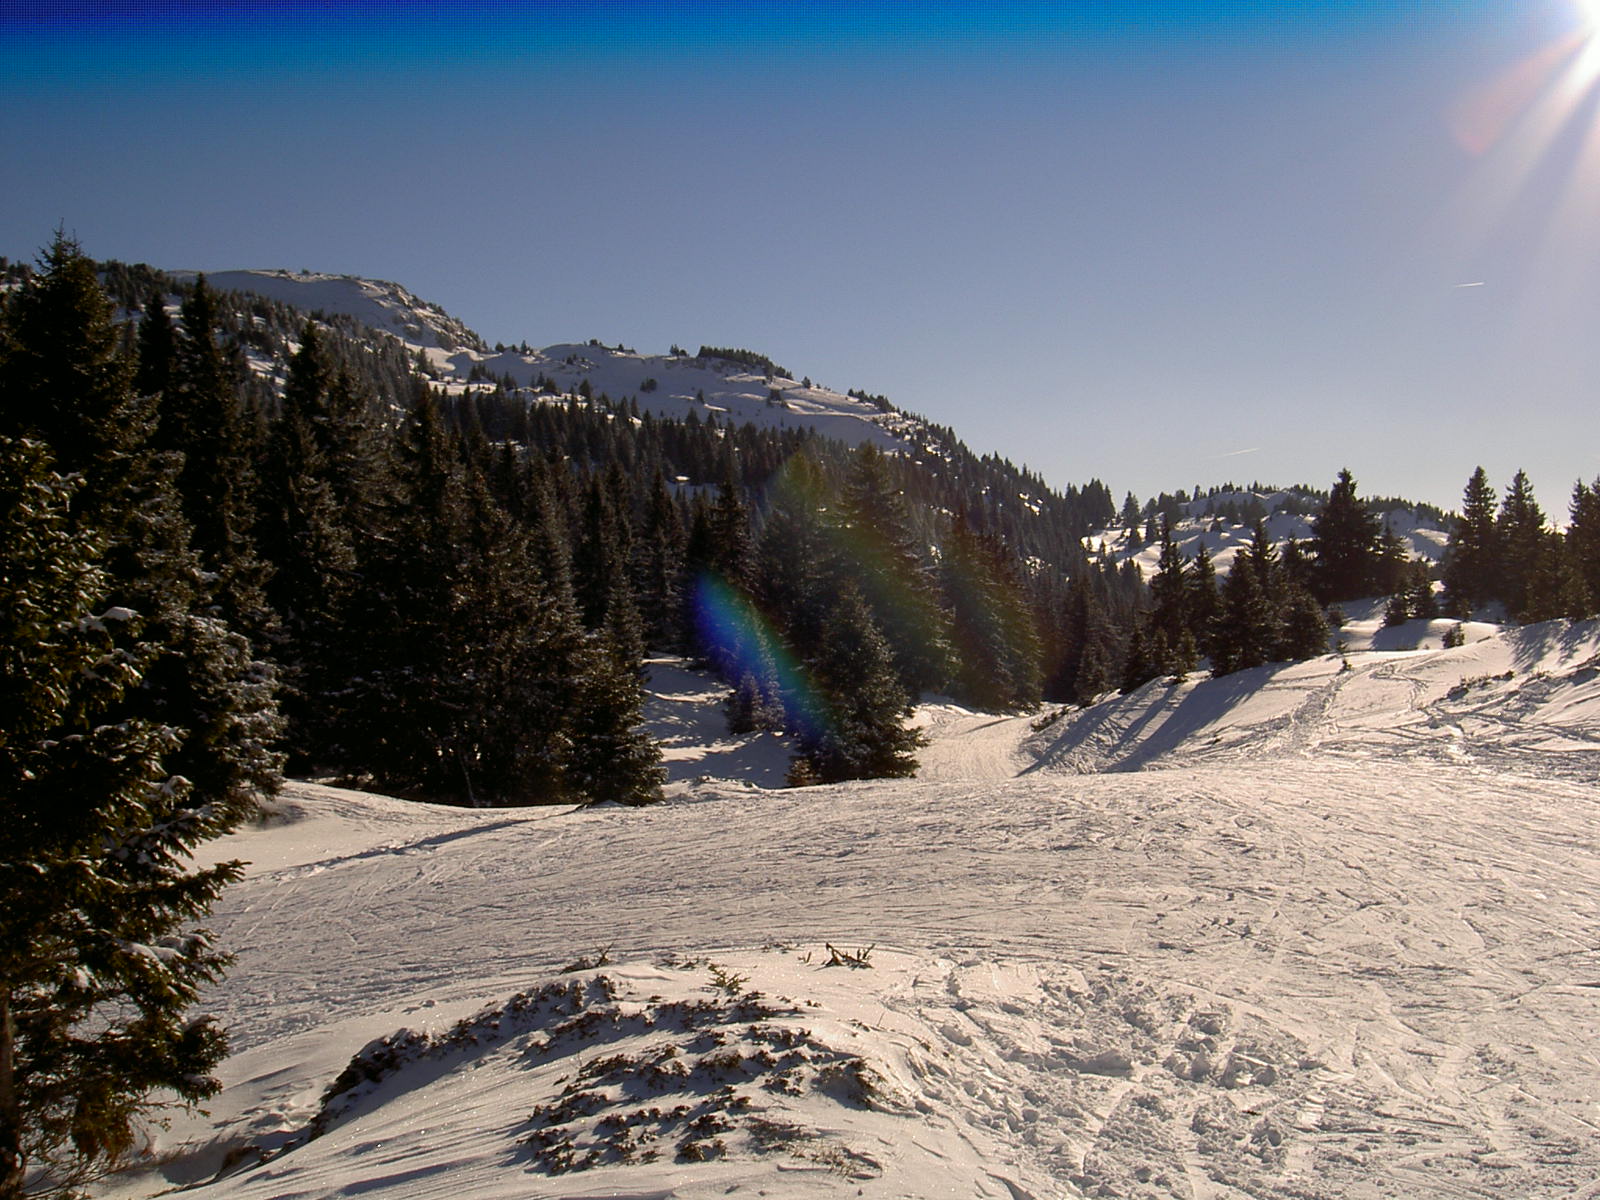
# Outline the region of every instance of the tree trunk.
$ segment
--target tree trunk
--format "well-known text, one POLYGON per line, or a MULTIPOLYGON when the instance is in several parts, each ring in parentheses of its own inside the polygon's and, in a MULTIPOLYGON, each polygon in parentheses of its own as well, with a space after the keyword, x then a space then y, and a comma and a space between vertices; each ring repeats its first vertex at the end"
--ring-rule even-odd
POLYGON ((0 990, 0 1200, 21 1200, 23 1195, 24 1165, 22 1150, 22 1124, 19 1099, 15 1084, 15 1027, 11 1005, 11 996, 9 990, 0 990))

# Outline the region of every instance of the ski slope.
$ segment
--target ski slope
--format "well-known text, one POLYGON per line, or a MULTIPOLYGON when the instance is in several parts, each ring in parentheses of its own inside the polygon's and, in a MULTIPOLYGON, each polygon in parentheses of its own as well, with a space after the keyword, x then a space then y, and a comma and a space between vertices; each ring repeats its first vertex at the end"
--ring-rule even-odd
POLYGON ((1164 681, 1047 723, 930 705, 918 717, 931 739, 919 779, 775 791, 775 746, 726 738, 706 712, 717 690, 670 661, 654 663, 651 720, 668 741, 669 803, 647 809, 473 811, 433 808, 298 782, 275 803, 273 820, 215 847, 253 862, 212 921, 239 961, 209 1000, 235 1038, 212 1111, 152 1132, 151 1161, 108 1186, 113 1194, 145 1197, 183 1183, 200 1199, 334 1196, 635 1197, 775 1196, 1583 1197, 1600 1195, 1600 1073, 1593 1033, 1600 1006, 1599 628, 1557 623, 1495 635, 1452 651, 1363 651, 1216 680, 1164 681))

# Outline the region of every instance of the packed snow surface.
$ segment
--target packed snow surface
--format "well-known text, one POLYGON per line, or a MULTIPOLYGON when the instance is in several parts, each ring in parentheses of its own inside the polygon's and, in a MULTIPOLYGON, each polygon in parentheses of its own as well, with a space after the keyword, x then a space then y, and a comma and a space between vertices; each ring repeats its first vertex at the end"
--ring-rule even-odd
POLYGON ((1600 628, 1559 623, 1495 634, 1453 650, 1372 649, 1223 678, 1156 683, 1082 711, 1005 718, 932 703, 918 713, 930 740, 919 779, 778 791, 773 744, 729 739, 714 719, 717 688, 670 661, 654 664, 652 719, 668 743, 669 802, 643 810, 448 810, 297 782, 286 789, 268 821, 215 847, 253 862, 212 921, 239 961, 208 1001, 234 1031, 212 1112, 152 1133, 152 1165, 113 1184, 130 1196, 192 1183, 197 1200, 321 1197, 1191 1197, 1592 1197, 1600 1194, 1600 807, 1600 628))

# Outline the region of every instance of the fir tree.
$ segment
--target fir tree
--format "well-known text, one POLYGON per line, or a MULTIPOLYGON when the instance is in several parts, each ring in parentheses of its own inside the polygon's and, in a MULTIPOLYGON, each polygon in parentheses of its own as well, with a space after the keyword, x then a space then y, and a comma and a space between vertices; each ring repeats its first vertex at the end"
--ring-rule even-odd
POLYGON ((653 475, 640 534, 635 540, 634 583, 649 642, 664 647, 679 647, 682 643, 680 614, 682 599, 682 577, 684 554, 684 531, 678 507, 668 486, 664 472, 658 465, 653 475))
POLYGON ((1260 581, 1260 574, 1248 554, 1239 554, 1222 588, 1222 611, 1216 634, 1213 661, 1213 675, 1220 676, 1259 666, 1269 661, 1277 641, 1277 625, 1270 598, 1260 581))
POLYGON ((1158 638, 1161 652, 1152 664, 1156 673, 1182 676, 1195 667, 1198 656, 1195 636, 1189 624, 1191 598, 1182 557, 1173 539, 1170 520, 1163 520, 1160 536, 1160 554, 1156 573, 1149 582, 1153 606, 1148 619, 1152 643, 1158 638))
POLYGON ((952 685, 958 699, 981 708, 1000 710, 1032 707, 1038 703, 1042 688, 1040 639, 1016 563, 998 539, 976 532, 967 520, 959 517, 944 543, 941 571, 945 604, 951 615, 952 642, 958 652, 952 685))
POLYGON ((1600 602, 1600 477, 1592 486, 1579 481, 1575 485, 1569 509, 1569 524, 1565 540, 1567 581, 1562 590, 1564 607, 1571 616, 1590 616, 1600 602))
POLYGON ((1328 652, 1328 628, 1322 609, 1312 594, 1302 587, 1290 585, 1285 591, 1279 622, 1279 638, 1275 657, 1285 660, 1294 661, 1316 657, 1328 652))
POLYGON ((1443 574, 1448 607, 1454 616, 1465 616, 1498 594, 1501 562, 1499 538, 1495 522, 1495 494, 1481 465, 1473 473, 1464 491, 1462 513, 1455 519, 1444 561, 1443 574))
POLYGON ((1518 620, 1529 619, 1530 593, 1544 548, 1545 517, 1534 496, 1531 484, 1525 472, 1518 470, 1504 496, 1496 526, 1496 538, 1500 548, 1501 562, 1499 595, 1509 616, 1518 620))
POLYGON ((903 490, 896 486, 887 458, 873 443, 865 442, 853 454, 843 500, 843 521, 856 552, 850 569, 889 645, 902 683, 913 696, 942 686, 949 675, 951 654, 945 622, 932 577, 925 568, 913 531, 911 516, 903 490))
POLYGON ((1313 520, 1312 550, 1316 561, 1317 596, 1324 604, 1359 598, 1370 594, 1374 584, 1379 538, 1378 521, 1356 495, 1355 482, 1349 470, 1340 471, 1327 501, 1313 520))
POLYGON ((920 734, 903 726, 909 699, 897 680, 889 647, 876 628, 864 600, 854 586, 846 585, 828 613, 817 649, 807 663, 811 679, 827 701, 828 719, 801 735, 799 755, 808 761, 822 783, 859 778, 903 777, 914 774, 917 765, 912 753, 921 742, 920 734))
POLYGON ((153 291, 146 301, 137 335, 137 361, 133 385, 136 391, 143 396, 163 395, 171 385, 176 351, 176 336, 165 306, 166 297, 159 291, 153 291))
POLYGON ((327 765, 338 758, 339 731, 346 713, 336 699, 360 667, 351 654, 350 608, 357 590, 355 540, 333 482, 338 475, 329 459, 327 392, 330 375, 314 327, 308 325, 298 352, 291 361, 282 410, 268 442, 256 540, 273 566, 266 595, 279 620, 272 637, 284 684, 284 704, 298 766, 327 765))
POLYGON ((182 330, 176 341, 169 386, 163 391, 154 445, 183 456, 176 483, 185 516, 193 532, 192 544, 205 567, 217 575, 216 592, 230 623, 259 642, 267 638, 272 622, 262 587, 267 573, 252 539, 254 479, 245 418, 234 378, 218 344, 216 298, 201 275, 181 307, 182 330))
POLYGON ((278 731, 268 676, 250 659, 246 643, 217 619, 172 484, 178 463, 152 449, 156 397, 135 394, 106 299, 77 244, 58 236, 33 279, 6 309, 0 346, 0 620, 8 625, 0 639, 0 784, 8 815, 0 839, 0 1099, 0 1196, 69 1185, 131 1147, 134 1121, 158 1087, 192 1103, 216 1090, 208 1074, 224 1050, 214 1025, 186 1020, 183 1012, 226 962, 201 933, 187 928, 237 873, 237 864, 191 871, 189 851, 252 812, 256 793, 275 785, 277 762, 266 746, 278 731))
POLYGON ((1187 623, 1194 635, 1198 652, 1208 658, 1214 657, 1217 624, 1220 617, 1221 603, 1218 591, 1214 564, 1202 538, 1186 578, 1187 623))

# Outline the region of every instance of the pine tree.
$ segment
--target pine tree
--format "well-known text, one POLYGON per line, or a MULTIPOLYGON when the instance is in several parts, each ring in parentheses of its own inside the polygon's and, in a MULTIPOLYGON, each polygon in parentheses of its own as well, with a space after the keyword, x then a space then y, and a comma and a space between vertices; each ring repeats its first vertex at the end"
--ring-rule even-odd
POLYGON ((1260 574, 1250 555, 1243 553, 1237 556, 1222 588, 1222 611, 1216 634, 1212 673, 1218 677, 1238 671, 1260 666, 1269 661, 1278 639, 1277 622, 1270 598, 1260 581, 1260 574))
POLYGON ((340 730, 346 713, 339 700, 358 667, 348 624, 357 587, 355 538, 334 483, 339 474, 329 459, 327 391, 331 376, 314 326, 308 325, 290 367, 282 409, 267 447, 256 541, 274 567, 265 592, 278 620, 272 638, 283 681, 283 702, 297 766, 329 765, 339 757, 340 730))
POLYGON ((1147 624, 1140 619, 1134 626, 1123 663, 1120 684, 1121 694, 1129 694, 1158 675, 1159 669, 1147 624))
POLYGON ((1593 614, 1600 603, 1600 477, 1592 485, 1586 485, 1580 480, 1575 485, 1569 509, 1569 524, 1565 540, 1566 583, 1562 590, 1565 610, 1569 616, 1585 617, 1593 614))
POLYGON ((1377 550, 1373 563, 1372 590, 1378 594, 1393 594, 1403 589, 1409 576, 1410 557, 1402 539, 1384 521, 1380 535, 1377 550))
POLYGON ((1370 594, 1374 585, 1379 539, 1378 520, 1357 497, 1354 478, 1346 468, 1339 473, 1327 501, 1313 520, 1312 550, 1316 561, 1317 596, 1324 604, 1359 598, 1370 594))
POLYGON ((933 579, 923 565, 904 492, 895 484, 887 457, 872 443, 865 442, 853 454, 843 500, 843 523, 855 552, 849 567, 894 655, 897 674, 911 695, 942 687, 949 674, 951 653, 944 614, 940 609, 933 579))
POLYGON ((216 340, 217 324, 216 298, 201 275, 181 307, 182 331, 176 338, 169 385, 162 394, 154 445, 183 455, 176 483, 185 516, 193 532, 192 544, 205 568, 217 575, 216 593, 231 624, 257 641, 266 640, 272 624, 263 589, 266 571, 252 539, 254 478, 245 418, 236 384, 216 340))
POLYGON ((277 762, 266 746, 278 731, 268 676, 249 658, 247 645, 216 617, 172 484, 178 463, 152 450, 156 397, 135 394, 106 299, 77 244, 58 235, 33 279, 6 309, 0 347, 0 572, 0 786, 8 816, 0 829, 0 1087, 0 1195, 19 1196, 23 1186, 67 1187, 131 1147, 134 1121, 159 1087, 190 1103, 216 1090, 208 1074, 225 1049, 215 1025, 186 1019, 183 1012, 226 962, 202 933, 188 929, 238 871, 237 863, 191 871, 189 851, 252 812, 256 793, 275 785, 277 762))
POLYGON ((1275 657, 1289 662, 1317 657, 1328 652, 1328 628, 1322 609, 1312 594, 1302 587, 1290 585, 1286 590, 1279 619, 1279 637, 1275 657))
POLYGON ((1495 521, 1495 494, 1481 465, 1473 473, 1464 491, 1462 513, 1455 519, 1444 561, 1443 573, 1448 609, 1456 616, 1463 617, 1498 595, 1501 563, 1500 546, 1495 521))
POLYGON ((145 396, 163 395, 171 385, 176 353, 176 336, 165 306, 166 297, 159 291, 153 291, 146 301, 137 335, 137 361, 133 385, 138 394, 145 396))
POLYGON ((944 542, 941 572, 945 605, 951 615, 951 639, 958 655, 951 685, 958 699, 981 708, 1000 710, 1034 707, 1042 694, 1041 647, 1038 632, 1016 562, 998 539, 976 532, 965 518, 958 518, 944 542))
POLYGON ((680 514, 661 468, 656 467, 646 501, 644 520, 639 536, 635 541, 634 581, 640 609, 645 619, 647 641, 663 647, 677 647, 682 645, 681 603, 684 550, 684 532, 680 514))
POLYGON ((1407 611, 1411 617, 1432 620, 1438 616, 1438 606, 1427 564, 1421 561, 1410 564, 1405 581, 1405 596, 1407 611))
POLYGON ((1160 554, 1156 573, 1150 581, 1152 604, 1149 621, 1152 642, 1159 638, 1160 652, 1153 663, 1156 673, 1182 676, 1195 667, 1198 656, 1195 636, 1189 624, 1191 597, 1182 557, 1173 539, 1170 521, 1163 520, 1160 536, 1160 554))
POLYGON ((1518 470, 1504 496, 1496 526, 1496 536, 1501 556, 1499 595, 1509 617, 1518 620, 1529 619, 1530 593, 1544 548, 1545 517, 1534 496, 1531 484, 1525 472, 1518 470))
POLYGON ((1187 622, 1194 635, 1198 652, 1208 658, 1214 657, 1217 625, 1220 618, 1221 604, 1213 561, 1202 539, 1188 572, 1186 583, 1187 622))
POLYGON ((819 469, 803 452, 788 461, 769 500, 768 511, 752 557, 751 593, 761 610, 777 623, 786 642, 802 655, 809 654, 819 641, 841 581, 843 566, 836 548, 840 540, 835 508, 819 469))
POLYGON ((799 751, 824 783, 859 778, 905 777, 914 774, 917 765, 912 753, 921 742, 918 732, 903 726, 909 699, 897 680, 889 647, 876 628, 863 598, 853 585, 846 584, 829 612, 815 652, 806 662, 812 681, 826 699, 829 719, 801 735, 799 751))

